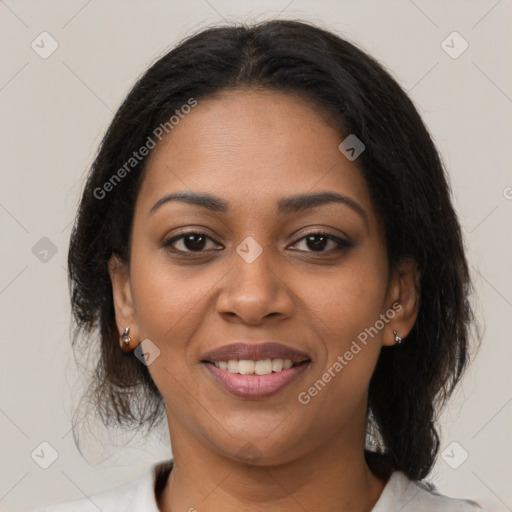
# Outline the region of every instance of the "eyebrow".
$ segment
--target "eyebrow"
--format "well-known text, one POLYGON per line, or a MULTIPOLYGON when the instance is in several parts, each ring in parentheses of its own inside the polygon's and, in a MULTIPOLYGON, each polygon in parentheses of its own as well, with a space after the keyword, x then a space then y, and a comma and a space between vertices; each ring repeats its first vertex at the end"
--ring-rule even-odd
MULTIPOLYGON (((288 215, 304 211, 328 204, 339 203, 346 205, 361 216, 368 223, 368 217, 366 211, 356 202, 347 196, 332 192, 322 192, 311 194, 302 194, 280 199, 278 201, 278 213, 282 215, 288 215)), ((196 206, 202 207, 214 212, 225 213, 229 211, 229 203, 222 199, 207 193, 181 192, 167 195, 158 200, 149 211, 148 216, 152 214, 163 205, 172 201, 177 201, 196 206)))

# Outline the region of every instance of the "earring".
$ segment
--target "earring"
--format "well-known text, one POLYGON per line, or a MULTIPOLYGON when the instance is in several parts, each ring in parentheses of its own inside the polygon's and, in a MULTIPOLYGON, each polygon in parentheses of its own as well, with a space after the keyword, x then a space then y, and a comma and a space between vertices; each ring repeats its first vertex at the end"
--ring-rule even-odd
POLYGON ((131 342, 132 341, 130 335, 129 337, 129 332, 130 328, 128 327, 126 327, 122 335, 121 334, 121 339, 126 346, 128 346, 131 342))
POLYGON ((396 330, 393 330, 394 337, 395 341, 395 344, 400 344, 402 343, 402 339, 398 334, 396 330))

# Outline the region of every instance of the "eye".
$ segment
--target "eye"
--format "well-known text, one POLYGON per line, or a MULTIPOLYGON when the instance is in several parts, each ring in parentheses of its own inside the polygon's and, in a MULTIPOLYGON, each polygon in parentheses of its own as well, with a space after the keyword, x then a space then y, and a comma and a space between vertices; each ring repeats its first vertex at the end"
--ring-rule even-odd
MULTIPOLYGON (((350 247, 350 243, 335 236, 329 233, 323 232, 314 232, 302 237, 299 241, 294 244, 296 246, 301 244, 306 247, 305 252, 332 252, 344 249, 350 247)), ((304 249, 298 249, 296 250, 304 251, 304 249)))
POLYGON ((214 242, 215 246, 220 245, 211 238, 202 232, 186 232, 167 240, 162 245, 169 248, 175 252, 182 252, 186 253, 195 252, 199 253, 204 251, 209 242, 214 242))
MULTIPOLYGON (((218 250, 220 244, 203 232, 190 232, 182 233, 163 242, 163 246, 168 248, 172 251, 178 253, 198 253, 205 252, 209 250, 218 250), (208 243, 213 244, 213 247, 208 248, 208 243)), ((338 251, 351 246, 350 243, 329 233, 323 232, 313 232, 301 238, 295 243, 295 249, 304 252, 309 252, 326 253, 338 251), (297 249, 296 246, 302 244, 303 248, 297 249)))

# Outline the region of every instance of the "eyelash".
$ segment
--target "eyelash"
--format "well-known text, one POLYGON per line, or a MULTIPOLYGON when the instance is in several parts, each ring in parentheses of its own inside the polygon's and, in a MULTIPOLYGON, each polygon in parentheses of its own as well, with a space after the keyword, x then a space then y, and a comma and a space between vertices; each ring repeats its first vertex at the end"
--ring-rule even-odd
MULTIPOLYGON (((304 251, 300 250, 297 252, 305 252, 315 254, 329 254, 333 252, 337 252, 351 247, 352 246, 349 242, 339 238, 327 232, 321 231, 315 231, 306 234, 299 239, 294 244, 311 236, 322 236, 335 243, 337 247, 331 250, 319 251, 304 251)), ((211 237, 200 231, 192 231, 188 232, 184 232, 163 242, 163 246, 171 251, 171 252, 181 254, 201 254, 207 252, 203 250, 199 251, 181 250, 171 247, 174 243, 189 236, 196 235, 203 237, 214 242, 219 245, 222 245, 211 237)))

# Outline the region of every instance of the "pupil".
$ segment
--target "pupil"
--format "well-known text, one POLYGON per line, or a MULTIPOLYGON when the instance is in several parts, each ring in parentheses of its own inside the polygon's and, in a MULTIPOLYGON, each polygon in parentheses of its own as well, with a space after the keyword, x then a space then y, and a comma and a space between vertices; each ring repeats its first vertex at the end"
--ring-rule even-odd
POLYGON ((312 235, 308 237, 308 244, 312 242, 314 244, 311 246, 307 246, 311 249, 312 249, 316 250, 325 248, 326 242, 327 244, 327 239, 325 236, 321 235, 312 235), (320 242, 314 242, 315 239, 321 239, 320 242))
POLYGON ((184 240, 185 246, 190 250, 199 250, 203 248, 205 244, 205 239, 206 238, 201 235, 196 235, 192 234, 194 235, 188 235, 184 240))

